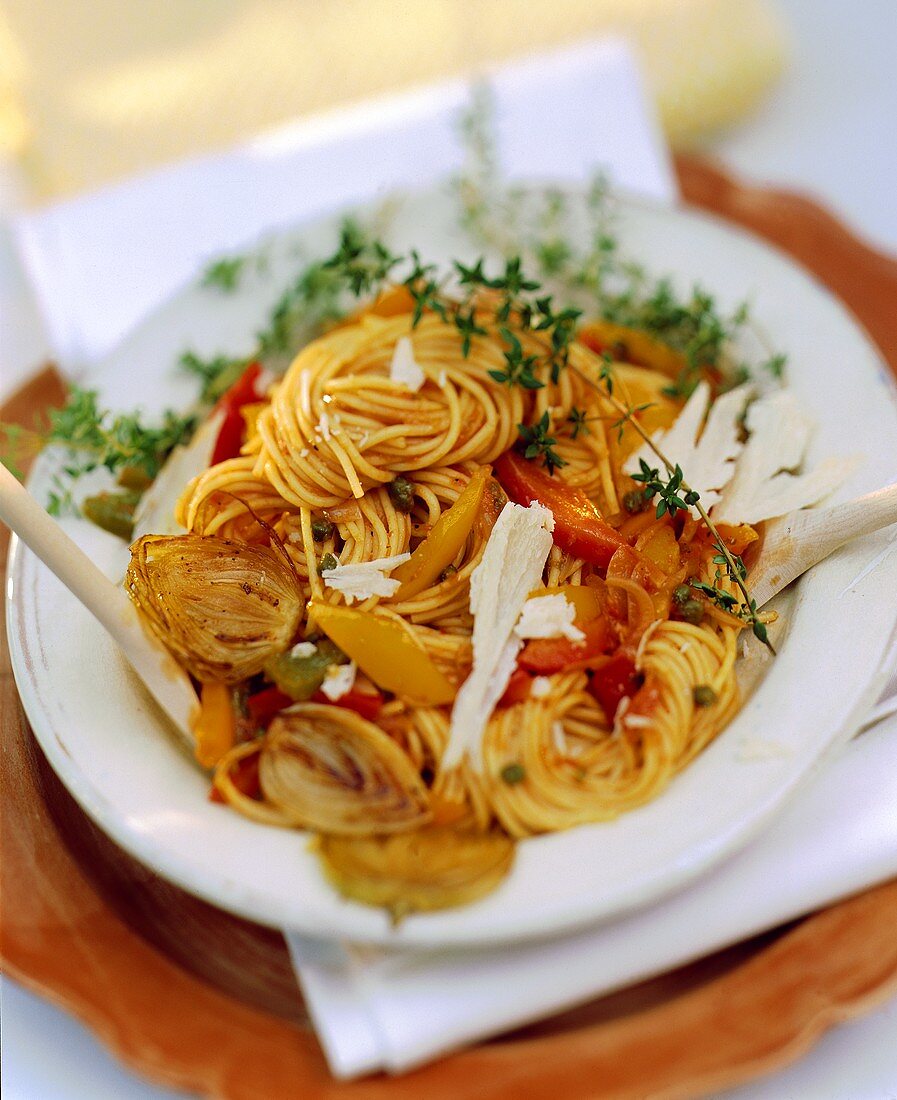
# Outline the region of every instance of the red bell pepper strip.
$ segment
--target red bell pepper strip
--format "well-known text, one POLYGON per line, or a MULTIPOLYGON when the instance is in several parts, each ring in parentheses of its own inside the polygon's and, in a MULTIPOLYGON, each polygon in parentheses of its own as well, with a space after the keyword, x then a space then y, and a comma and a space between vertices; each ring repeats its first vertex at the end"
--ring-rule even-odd
POLYGON ((567 484, 559 475, 550 475, 515 451, 508 451, 497 459, 494 465, 494 473, 511 499, 520 504, 528 505, 535 500, 550 509, 554 517, 555 525, 553 534, 554 542, 565 551, 606 570, 612 556, 620 546, 628 545, 622 537, 603 520, 598 510, 583 491, 567 484))
POLYGON ((271 687, 248 697, 246 701, 246 705, 249 715, 259 728, 266 728, 277 714, 284 709, 294 704, 296 700, 276 687, 271 687))
POLYGON ((580 625, 586 638, 578 643, 562 637, 556 638, 534 639, 528 641, 518 658, 518 666, 538 675, 548 675, 576 666, 584 667, 595 658, 613 652, 619 645, 619 638, 605 615, 580 625))
POLYGON ((217 407, 225 413, 214 448, 211 461, 212 465, 238 456, 243 442, 245 424, 240 411, 243 406, 260 400, 262 396, 257 393, 255 385, 262 369, 258 361, 249 364, 241 376, 220 398, 217 407))
POLYGON ((508 707, 528 700, 531 696, 532 674, 523 668, 519 667, 513 671, 504 693, 496 706, 500 708, 508 707))
POLYGON ((316 692, 312 697, 313 702, 333 705, 345 708, 353 711, 369 721, 375 721, 384 705, 384 696, 380 693, 366 692, 351 690, 335 700, 330 699, 321 691, 316 692))
POLYGON ((619 705, 623 697, 633 697, 641 686, 642 680, 636 670, 634 661, 628 654, 618 653, 596 670, 590 679, 588 689, 602 707, 609 723, 613 723, 619 705))
MULTIPOLYGON (((244 795, 250 798, 261 799, 261 790, 259 774, 260 753, 254 753, 237 761, 230 771, 230 778, 235 787, 244 795)), ((225 799, 218 789, 213 786, 209 796, 211 802, 224 803, 225 799)))

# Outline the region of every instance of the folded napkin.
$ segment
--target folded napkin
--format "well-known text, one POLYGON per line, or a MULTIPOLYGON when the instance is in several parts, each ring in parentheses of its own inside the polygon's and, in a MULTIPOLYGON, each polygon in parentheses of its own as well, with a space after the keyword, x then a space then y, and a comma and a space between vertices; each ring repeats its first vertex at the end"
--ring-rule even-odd
MULTIPOLYGON (((296 971, 332 1070, 343 1078, 383 1069, 400 1072, 439 1053, 538 1018, 693 958, 897 873, 897 723, 892 718, 848 748, 758 842, 689 889, 633 916, 558 940, 476 952, 387 951, 287 936, 296 971)), ((402 186, 428 183, 458 168, 459 150, 453 122, 468 93, 462 82, 451 82, 288 127, 229 153, 188 163, 23 217, 14 225, 18 248, 61 365, 73 373, 90 366, 211 257, 283 224, 402 186)), ((600 42, 533 59, 492 73, 497 112, 497 145, 509 176, 582 178, 599 164, 618 187, 669 202, 676 197, 671 170, 630 55, 620 42, 600 42)))
MULTIPOLYGON (((469 84, 455 80, 297 123, 218 156, 198 159, 17 218, 14 227, 18 248, 44 318, 53 350, 64 371, 76 372, 99 360, 144 316, 187 281, 216 253, 237 249, 271 229, 404 187, 424 186, 459 170, 461 155, 457 126, 459 113, 469 99, 469 84)), ((508 176, 583 179, 600 165, 619 188, 667 202, 676 196, 672 170, 631 55, 622 41, 603 40, 528 59, 489 74, 495 102, 497 148, 508 176)))

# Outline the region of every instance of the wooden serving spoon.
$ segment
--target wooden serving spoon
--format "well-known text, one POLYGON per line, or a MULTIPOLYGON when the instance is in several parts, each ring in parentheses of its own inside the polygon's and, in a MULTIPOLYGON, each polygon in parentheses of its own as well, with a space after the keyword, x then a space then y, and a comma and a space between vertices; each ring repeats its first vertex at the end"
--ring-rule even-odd
POLYGON ((897 483, 853 500, 823 509, 802 510, 790 513, 768 524, 761 553, 747 579, 748 588, 758 607, 764 605, 799 576, 852 539, 872 533, 897 522, 897 483))
POLYGON ((137 611, 123 587, 108 580, 85 554, 4 466, 0 463, 0 517, 95 617, 119 645, 135 672, 190 746, 194 744, 193 729, 198 711, 198 699, 189 678, 163 647, 143 629, 137 611))

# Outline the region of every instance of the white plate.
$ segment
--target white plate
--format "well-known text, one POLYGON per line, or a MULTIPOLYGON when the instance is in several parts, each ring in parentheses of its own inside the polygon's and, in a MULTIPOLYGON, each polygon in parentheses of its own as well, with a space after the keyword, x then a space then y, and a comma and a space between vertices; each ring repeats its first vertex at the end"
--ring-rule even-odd
MULTIPOLYGON (((464 909, 410 918, 393 931, 384 913, 342 900, 327 886, 302 834, 257 825, 208 800, 208 780, 185 755, 101 628, 18 542, 13 549, 7 593, 11 648, 16 679, 29 719, 53 767, 87 813, 120 845, 160 874, 217 905, 266 924, 327 936, 416 945, 486 944, 557 933, 643 905, 681 886, 750 839, 834 747, 848 736, 885 681, 882 658, 897 618, 897 554, 887 553, 887 536, 873 536, 844 549, 815 569, 797 588, 786 639, 764 682, 723 734, 655 801, 611 823, 523 841, 511 877, 491 896, 464 909), (782 750, 770 759, 748 761, 746 748, 757 736, 782 750)), ((748 296, 756 320, 789 356, 790 385, 819 423, 812 456, 865 452, 868 460, 840 495, 857 495, 897 478, 897 404, 888 375, 873 347, 841 305, 790 260, 759 241, 703 214, 634 204, 623 206, 619 230, 624 249, 656 273, 673 272, 682 288, 700 281, 728 308, 748 296)), ((293 245, 279 249, 268 276, 234 297, 189 287, 145 323, 104 364, 93 381, 113 407, 185 405, 196 391, 172 367, 185 345, 207 352, 249 350, 293 245)), ((444 259, 472 249, 460 240, 445 196, 431 193, 403 200, 390 237, 396 248, 417 246, 424 256, 444 259)), ((120 542, 81 520, 68 520, 68 530, 111 577, 122 576, 128 553, 120 542)), ((296 231, 312 254, 323 254, 334 245, 333 221, 296 231)), ((46 491, 53 464, 45 455, 32 477, 37 496, 46 491)))

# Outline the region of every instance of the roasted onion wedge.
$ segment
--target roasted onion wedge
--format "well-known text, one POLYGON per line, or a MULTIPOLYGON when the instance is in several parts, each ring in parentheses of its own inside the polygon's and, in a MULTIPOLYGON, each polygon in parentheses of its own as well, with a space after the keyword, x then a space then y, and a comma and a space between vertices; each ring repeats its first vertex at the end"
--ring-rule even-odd
POLYGON ((402 749, 377 726, 352 711, 336 706, 308 703, 290 708, 272 721, 261 755, 259 772, 262 791, 267 801, 281 809, 299 826, 327 833, 349 836, 367 836, 417 828, 428 821, 430 816, 427 790, 416 768, 402 749))
POLYGON ((508 836, 497 831, 481 833, 440 826, 387 837, 353 838, 321 836, 316 845, 327 879, 346 897, 364 904, 386 908, 396 921, 413 912, 431 911, 465 905, 491 892, 506 876, 513 862, 514 844, 508 836))
POLYGON ((297 630, 304 606, 300 585, 285 558, 270 548, 233 540, 188 534, 180 536, 143 536, 133 544, 125 585, 151 630, 193 676, 202 681, 240 682, 261 671, 268 660, 288 647, 297 630))

